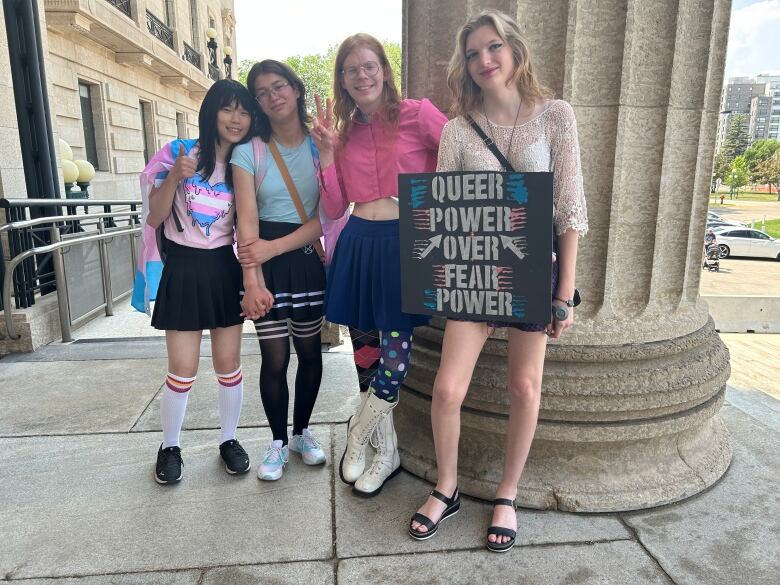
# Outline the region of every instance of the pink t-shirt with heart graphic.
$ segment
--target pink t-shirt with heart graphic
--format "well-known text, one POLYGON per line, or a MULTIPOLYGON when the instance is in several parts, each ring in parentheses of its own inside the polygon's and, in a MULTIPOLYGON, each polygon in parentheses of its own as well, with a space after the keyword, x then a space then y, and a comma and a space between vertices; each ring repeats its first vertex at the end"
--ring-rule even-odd
MULTIPOLYGON (((173 205, 183 230, 179 232, 172 213, 165 219, 165 235, 167 239, 183 246, 205 249, 211 249, 234 244, 235 211, 233 191, 224 183, 226 164, 217 162, 213 173, 207 181, 198 172, 192 177, 178 184, 173 205)), ((157 180, 160 184, 164 178, 158 175, 157 180)), ((195 154, 195 148, 189 155, 195 154)))

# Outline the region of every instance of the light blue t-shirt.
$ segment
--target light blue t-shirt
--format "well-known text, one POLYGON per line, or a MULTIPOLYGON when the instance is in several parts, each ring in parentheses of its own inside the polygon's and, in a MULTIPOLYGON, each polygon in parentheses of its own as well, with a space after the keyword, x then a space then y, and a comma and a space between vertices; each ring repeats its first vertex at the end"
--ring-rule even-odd
MULTIPOLYGON (((260 220, 296 223, 301 223, 300 219, 280 171, 268 149, 261 163, 266 166, 265 176, 256 194, 259 216, 260 220)), ((308 135, 298 147, 288 148, 276 143, 284 161, 297 189, 305 210, 310 219, 315 215, 319 199, 319 188, 312 153, 312 139, 308 135)), ((231 163, 254 175, 256 171, 252 142, 248 142, 234 147, 231 159, 231 163)))

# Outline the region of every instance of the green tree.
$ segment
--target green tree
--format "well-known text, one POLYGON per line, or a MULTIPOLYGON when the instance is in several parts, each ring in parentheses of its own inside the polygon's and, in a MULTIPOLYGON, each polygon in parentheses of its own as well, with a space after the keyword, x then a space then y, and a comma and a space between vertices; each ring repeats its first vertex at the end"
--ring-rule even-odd
POLYGON ((394 43, 384 42, 383 47, 386 53, 389 62, 393 71, 396 86, 403 97, 402 76, 402 50, 400 44, 394 43))
POLYGON ((316 114, 315 95, 319 95, 323 98, 332 97, 332 86, 333 72, 337 49, 335 45, 330 47, 325 54, 318 54, 290 57, 284 60, 300 77, 306 88, 306 104, 308 111, 312 114, 316 114))
POLYGON ((242 59, 239 63, 236 73, 238 81, 246 86, 247 77, 249 71, 256 61, 249 59, 242 59))
POLYGON ((770 194, 773 185, 778 196, 778 201, 780 201, 780 149, 777 149, 771 157, 767 158, 758 165, 757 170, 761 182, 765 182, 769 184, 770 188, 770 194))
MULTIPOLYGON (((302 80, 306 88, 306 105, 309 112, 314 115, 316 111, 314 96, 319 95, 324 98, 333 97, 333 75, 337 50, 337 45, 333 45, 323 54, 298 55, 289 57, 282 61, 288 65, 297 73, 302 80)), ((383 46, 394 73, 394 78, 398 89, 402 92, 401 78, 402 56, 401 46, 396 43, 384 42, 383 46)), ((238 80, 245 85, 249 70, 256 61, 249 59, 242 59, 239 64, 237 72, 238 80)))
POLYGON ((715 156, 713 166, 712 187, 713 193, 718 179, 723 183, 727 174, 729 173, 731 164, 729 160, 727 160, 725 154, 720 150, 715 156))
POLYGON ((763 162, 773 156, 780 148, 780 141, 772 139, 763 139, 755 142, 745 151, 744 156, 747 162, 751 177, 751 181, 755 183, 762 183, 766 182, 761 178, 761 174, 758 169, 763 162))
POLYGON ((736 157, 742 155, 748 147, 749 141, 748 125, 750 117, 746 114, 735 114, 730 117, 726 135, 721 150, 724 154, 725 158, 730 162, 736 157))
POLYGON ((735 196, 738 198, 740 188, 747 184, 749 177, 749 170, 747 162, 744 156, 736 156, 732 162, 731 167, 729 172, 724 180, 724 183, 730 186, 732 191, 731 198, 735 196))

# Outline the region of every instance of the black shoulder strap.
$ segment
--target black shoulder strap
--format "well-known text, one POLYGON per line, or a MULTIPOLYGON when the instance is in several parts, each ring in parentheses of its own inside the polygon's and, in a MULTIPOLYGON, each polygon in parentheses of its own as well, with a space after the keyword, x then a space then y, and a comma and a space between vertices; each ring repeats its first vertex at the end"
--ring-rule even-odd
POLYGON ((499 162, 505 169, 507 171, 514 172, 514 168, 512 165, 500 151, 493 141, 485 133, 482 129, 471 116, 467 114, 465 117, 466 120, 471 126, 482 140, 487 147, 494 155, 499 162))

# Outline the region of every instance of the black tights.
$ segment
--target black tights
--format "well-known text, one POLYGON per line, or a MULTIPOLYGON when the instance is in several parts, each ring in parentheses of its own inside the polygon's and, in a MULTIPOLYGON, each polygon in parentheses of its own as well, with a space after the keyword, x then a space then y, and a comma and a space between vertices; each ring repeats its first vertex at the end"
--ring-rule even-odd
MULTIPOLYGON (((290 346, 288 336, 260 340, 261 356, 260 387, 262 403, 272 431, 274 440, 280 440, 287 444, 287 422, 289 398, 287 379, 287 371, 290 358, 290 346)), ((307 428, 318 394, 322 376, 321 334, 305 337, 292 337, 298 361, 295 384, 293 423, 293 434, 301 434, 303 428, 307 428)))

